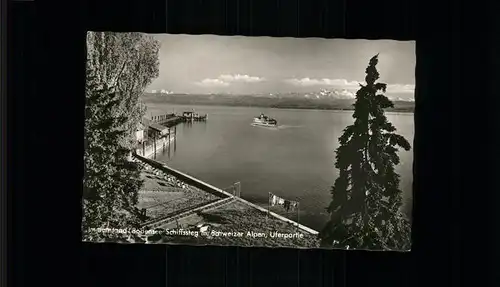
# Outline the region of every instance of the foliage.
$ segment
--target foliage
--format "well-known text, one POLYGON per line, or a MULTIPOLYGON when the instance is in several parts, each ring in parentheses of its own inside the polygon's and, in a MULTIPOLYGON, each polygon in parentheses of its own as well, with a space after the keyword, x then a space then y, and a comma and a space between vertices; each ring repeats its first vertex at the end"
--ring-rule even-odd
POLYGON ((89 32, 87 36, 86 106, 85 111, 86 118, 84 131, 85 147, 84 156, 83 221, 84 239, 96 240, 96 235, 88 231, 92 228, 107 227, 112 228, 135 227, 138 222, 138 212, 136 206, 138 199, 138 190, 142 184, 139 167, 135 164, 128 161, 131 149, 135 147, 134 132, 145 111, 138 98, 159 72, 158 52, 160 44, 151 37, 138 33, 89 32))
POLYGON ((372 249, 409 249, 410 239, 410 225, 400 212, 400 207, 402 203, 402 192, 399 188, 400 176, 395 172, 395 167, 400 161, 397 153, 400 147, 406 150, 410 150, 410 145, 404 137, 395 133, 396 129, 386 118, 384 109, 393 107, 393 103, 383 94, 386 90, 386 84, 377 82, 379 74, 376 68, 378 61, 378 54, 370 60, 366 70, 365 85, 361 85, 356 94, 353 117, 355 123, 346 127, 343 133, 339 138, 340 145, 336 151, 336 161, 335 166, 339 171, 339 175, 331 189, 332 201, 327 209, 331 218, 319 235, 323 246, 332 246, 341 248, 372 249))

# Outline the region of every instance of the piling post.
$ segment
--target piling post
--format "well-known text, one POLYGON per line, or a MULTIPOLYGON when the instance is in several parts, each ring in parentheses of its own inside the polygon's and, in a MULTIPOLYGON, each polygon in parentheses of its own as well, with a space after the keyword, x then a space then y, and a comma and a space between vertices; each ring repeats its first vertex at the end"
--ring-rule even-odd
POLYGON ((267 212, 267 217, 265 218, 269 217, 270 213, 271 196, 271 195, 270 191, 269 193, 268 191, 268 197, 267 212))
POLYGON ((168 147, 168 158, 170 158, 171 154, 171 147, 169 142, 168 147))
POLYGON ((300 220, 300 203, 301 202, 297 201, 297 231, 301 230, 300 229, 300 222, 299 224, 300 220))
POLYGON ((153 158, 156 159, 156 133, 155 131, 153 142, 153 154, 154 154, 153 158))

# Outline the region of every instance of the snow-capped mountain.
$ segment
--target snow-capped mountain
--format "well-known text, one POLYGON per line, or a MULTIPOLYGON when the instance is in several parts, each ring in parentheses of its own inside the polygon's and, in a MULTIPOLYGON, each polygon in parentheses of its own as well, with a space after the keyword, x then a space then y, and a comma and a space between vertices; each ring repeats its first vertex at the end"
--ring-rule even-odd
MULTIPOLYGON (((345 89, 339 90, 331 90, 323 89, 317 92, 305 93, 302 97, 313 100, 317 99, 326 100, 330 99, 333 100, 352 100, 356 98, 355 92, 350 91, 345 89)), ((395 96, 387 95, 388 98, 393 101, 408 102, 413 102, 415 101, 413 97, 407 97, 395 96)))
POLYGON ((394 97, 388 96, 388 98, 392 101, 398 101, 409 102, 413 102, 415 101, 414 98, 410 98, 394 97))
POLYGON ((173 94, 173 92, 163 89, 159 92, 162 94, 173 94))
POLYGON ((302 96, 305 98, 314 100, 315 99, 329 99, 333 100, 338 99, 353 99, 355 98, 355 94, 349 91, 344 89, 342 90, 332 90, 322 89, 321 91, 315 92, 306 93, 302 96))
MULTIPOLYGON (((321 89, 321 90, 305 92, 268 93, 242 94, 223 93, 196 95, 199 96, 206 97, 207 99, 214 100, 221 97, 240 98, 245 97, 254 98, 259 98, 259 101, 266 99, 281 101, 301 101, 321 103, 324 104, 341 102, 346 103, 352 103, 355 99, 355 93, 356 92, 344 89, 321 89)), ((410 103, 414 102, 414 98, 404 94, 385 94, 389 99, 395 102, 403 102, 410 103)), ((195 96, 190 94, 179 94, 166 90, 152 90, 151 93, 163 97, 176 96, 174 95, 187 97, 188 95, 195 96)))
POLYGON ((154 94, 164 94, 168 95, 173 94, 173 93, 174 92, 163 89, 160 89, 162 90, 151 90, 151 93, 154 94))

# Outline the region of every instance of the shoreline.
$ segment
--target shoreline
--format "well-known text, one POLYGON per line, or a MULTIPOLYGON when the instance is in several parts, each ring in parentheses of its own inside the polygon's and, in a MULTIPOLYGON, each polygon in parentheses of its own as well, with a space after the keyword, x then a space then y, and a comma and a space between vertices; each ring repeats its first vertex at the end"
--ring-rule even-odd
POLYGON ((283 216, 275 213, 264 208, 216 187, 198 179, 169 167, 165 164, 154 160, 150 158, 146 158, 138 155, 135 156, 142 161, 147 163, 149 165, 159 169, 166 173, 171 175, 182 180, 188 184, 212 194, 219 194, 223 198, 233 198, 237 201, 243 204, 253 208, 265 214, 271 215, 273 217, 287 223, 292 224, 299 229, 308 233, 316 235, 318 234, 318 231, 283 216))
MULTIPOLYGON (((124 227, 123 235, 129 238, 122 243, 183 244, 223 246, 266 247, 319 248, 318 232, 293 220, 284 217, 245 200, 234 194, 218 188, 167 166, 163 163, 134 154, 133 161, 142 166, 141 176, 145 181, 140 192, 138 206, 144 213, 144 219, 139 229, 124 227)), ((97 233, 121 233, 110 230, 97 233)))
MULTIPOLYGON (((355 108, 325 108, 303 107, 280 107, 264 106, 242 105, 219 104, 199 103, 176 103, 165 101, 157 101, 153 100, 153 101, 143 99, 144 104, 148 105, 149 104, 163 104, 181 106, 195 106, 218 107, 227 107, 250 108, 272 109, 289 110, 303 110, 326 111, 352 112, 353 112, 355 108)), ((415 113, 414 109, 410 110, 407 109, 401 110, 394 109, 396 110, 385 110, 385 112, 392 113, 396 113, 413 114, 415 113)))

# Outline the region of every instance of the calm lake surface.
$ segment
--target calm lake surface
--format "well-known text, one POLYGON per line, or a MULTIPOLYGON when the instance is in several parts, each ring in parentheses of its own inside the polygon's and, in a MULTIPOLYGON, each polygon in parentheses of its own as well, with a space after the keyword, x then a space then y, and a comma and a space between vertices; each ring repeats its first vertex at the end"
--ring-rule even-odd
MULTIPOLYGON (((163 104, 148 104, 148 116, 174 112, 181 113, 192 109, 201 114, 208 114, 208 121, 177 125, 177 139, 170 149, 157 155, 156 160, 163 162, 172 167, 223 189, 241 181, 241 197, 267 208, 268 192, 291 200, 300 199, 300 223, 319 231, 329 217, 325 210, 331 200, 330 189, 338 175, 334 165, 335 150, 338 146, 338 138, 346 126, 353 123, 352 111, 330 111, 208 106, 186 106, 163 104), (253 118, 262 112, 278 120, 280 127, 276 129, 250 126, 253 118)), ((409 215, 411 211, 412 189, 412 172, 413 150, 400 152, 401 163, 397 169, 401 177, 401 187, 403 191, 404 211, 409 215)), ((414 122, 413 113, 387 113, 388 118, 398 130, 413 146, 414 122)), ((296 221, 297 214, 280 213, 296 221)))

